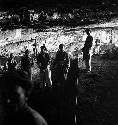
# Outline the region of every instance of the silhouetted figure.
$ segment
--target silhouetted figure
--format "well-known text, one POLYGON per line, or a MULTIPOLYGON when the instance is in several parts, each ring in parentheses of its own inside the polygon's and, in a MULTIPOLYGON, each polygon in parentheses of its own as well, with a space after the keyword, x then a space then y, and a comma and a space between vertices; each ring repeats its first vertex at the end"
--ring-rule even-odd
POLYGON ((25 72, 19 71, 10 71, 5 73, 2 79, 1 88, 2 92, 2 105, 4 110, 6 114, 2 125, 36 125, 47 125, 47 124, 43 117, 36 111, 29 106, 27 102, 28 96, 30 93, 32 89, 32 83, 29 79, 29 78, 25 72))
POLYGON ((31 67, 33 64, 30 60, 29 56, 29 52, 28 48, 25 52, 24 56, 21 58, 21 69, 27 73, 28 73, 28 76, 31 77, 31 67))
POLYGON ((46 53, 48 51, 44 43, 43 46, 45 50, 46 53))
POLYGON ((56 70, 57 73, 56 74, 58 78, 57 77, 58 81, 58 82, 62 82, 67 78, 67 74, 69 66, 69 61, 68 52, 67 54, 64 50, 64 45, 62 44, 59 45, 59 50, 57 51, 54 63, 55 66, 57 71, 56 70))
POLYGON ((52 83, 51 82, 51 78, 49 78, 49 67, 50 59, 49 55, 45 49, 45 46, 41 46, 41 52, 38 54, 37 59, 37 63, 40 70, 40 84, 41 86, 39 87, 45 87, 45 85, 49 87, 52 83))
POLYGON ((14 58, 13 54, 11 53, 9 58, 8 59, 7 63, 6 64, 8 68, 8 71, 15 70, 15 68, 17 64, 16 60, 14 58))
POLYGON ((84 47, 82 48, 83 56, 83 60, 85 60, 86 69, 87 71, 91 71, 91 58, 90 51, 92 46, 93 38, 90 34, 90 30, 88 29, 85 30, 85 31, 87 35, 87 37, 85 41, 84 47))

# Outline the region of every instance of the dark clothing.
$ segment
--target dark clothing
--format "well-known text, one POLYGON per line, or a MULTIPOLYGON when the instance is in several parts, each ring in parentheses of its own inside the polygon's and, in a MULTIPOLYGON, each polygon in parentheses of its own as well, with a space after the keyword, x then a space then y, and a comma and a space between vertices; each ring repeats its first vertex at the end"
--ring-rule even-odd
POLYGON ((31 67, 30 60, 28 56, 23 56, 21 60, 21 66, 22 70, 27 72, 29 74, 30 69, 31 67))
POLYGON ((40 69, 40 70, 44 70, 48 68, 47 67, 50 61, 50 58, 48 53, 42 53, 42 52, 38 54, 37 59, 37 63, 40 69))
POLYGON ((57 64, 61 64, 65 66, 66 67, 68 67, 69 63, 69 61, 68 54, 64 51, 59 51, 56 53, 55 64, 59 65, 57 64))
MULTIPOLYGON (((49 87, 49 85, 50 87, 52 83, 51 82, 51 78, 49 74, 51 73, 49 73, 50 69, 49 71, 49 66, 50 58, 48 53, 44 52, 40 52, 37 57, 37 64, 40 69, 40 86, 41 88, 45 87, 45 85, 49 87)), ((43 45, 42 48, 44 47, 43 45)))
POLYGON ((90 58, 90 54, 88 53, 83 53, 83 60, 89 60, 90 58))
POLYGON ((15 60, 10 58, 9 60, 8 58, 8 64, 7 62, 8 67, 8 71, 16 70, 15 69, 16 64, 17 64, 15 60))
POLYGON ((3 120, 3 125, 47 125, 47 124, 43 117, 37 112, 31 108, 27 105, 25 105, 21 110, 13 114, 7 115, 4 121, 3 120))
POLYGON ((55 82, 61 82, 61 83, 65 80, 67 79, 67 74, 69 66, 69 61, 68 54, 64 51, 57 51, 55 61, 54 60, 55 71, 54 76, 55 82))
POLYGON ((90 50, 92 46, 93 38, 92 36, 87 36, 84 46, 82 49, 83 55, 83 60, 88 59, 89 61, 90 57, 89 50, 90 50))

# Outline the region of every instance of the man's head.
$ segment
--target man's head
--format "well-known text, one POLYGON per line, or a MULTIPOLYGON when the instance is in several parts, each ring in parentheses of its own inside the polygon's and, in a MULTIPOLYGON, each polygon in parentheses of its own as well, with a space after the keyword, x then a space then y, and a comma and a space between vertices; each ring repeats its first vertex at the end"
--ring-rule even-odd
POLYGON ((41 52, 45 52, 45 46, 41 46, 40 49, 41 47, 41 52))
POLYGON ((2 92, 2 98, 3 106, 7 113, 10 113, 15 112, 22 108, 22 107, 26 102, 27 96, 29 93, 32 87, 32 83, 28 78, 28 77, 24 72, 18 71, 12 71, 5 73, 2 79, 2 86, 1 84, 2 92))
POLYGON ((25 50, 25 55, 28 55, 29 54, 29 50, 27 50, 29 49, 25 50))
POLYGON ((59 47, 60 50, 63 50, 64 49, 64 45, 62 44, 60 44, 59 47))
POLYGON ((13 56, 13 53, 10 53, 10 57, 12 60, 13 56))
POLYGON ((86 28, 88 29, 85 29, 86 34, 89 35, 90 35, 90 29, 86 28))

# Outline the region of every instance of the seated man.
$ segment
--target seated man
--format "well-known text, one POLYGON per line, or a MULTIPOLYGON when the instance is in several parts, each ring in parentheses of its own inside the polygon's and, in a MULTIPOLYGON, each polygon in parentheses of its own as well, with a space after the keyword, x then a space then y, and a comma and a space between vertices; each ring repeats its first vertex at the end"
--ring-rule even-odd
POLYGON ((31 91, 32 87, 32 83, 29 79, 27 75, 24 72, 20 71, 16 71, 16 70, 14 71, 6 72, 3 77, 2 80, 1 84, 2 96, 2 105, 6 115, 2 125, 47 125, 46 121, 44 119, 39 113, 34 110, 29 106, 28 107, 27 100, 28 95, 31 91))

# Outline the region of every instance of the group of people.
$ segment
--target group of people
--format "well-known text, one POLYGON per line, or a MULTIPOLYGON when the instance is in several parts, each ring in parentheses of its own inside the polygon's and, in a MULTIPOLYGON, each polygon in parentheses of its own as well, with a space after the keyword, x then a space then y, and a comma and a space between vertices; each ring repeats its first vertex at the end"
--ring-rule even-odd
MULTIPOLYGON (((45 45, 44 43, 40 48, 41 49, 40 51, 35 58, 30 58, 29 54, 29 50, 27 48, 25 51, 24 55, 21 57, 20 62, 20 69, 28 74, 29 78, 32 79, 32 73, 31 68, 34 64, 35 62, 40 70, 40 74, 39 79, 40 87, 44 87, 46 86, 50 87, 52 84, 52 76, 51 71, 52 65, 52 61, 45 45)), ((59 49, 56 54, 55 58, 53 62, 53 68, 56 67, 55 69, 58 69, 56 73, 56 77, 58 75, 62 75, 60 76, 63 77, 62 80, 66 79, 69 66, 69 58, 68 54, 64 51, 64 44, 60 44, 59 47, 59 49), (63 70, 61 73, 60 70, 63 70)), ((10 58, 9 56, 8 60, 6 64, 7 64, 7 71, 13 71, 17 69, 17 62, 13 55, 14 54, 10 54, 10 58)), ((61 79, 60 77, 59 81, 61 79)))
MULTIPOLYGON (((26 50, 24 55, 21 59, 21 69, 17 69, 15 68, 17 63, 16 62, 12 54, 10 56, 7 63, 8 65, 8 69, 3 75, 0 80, 0 92, 1 102, 2 102, 0 106, 1 106, 5 113, 4 117, 1 122, 0 120, 1 125, 6 125, 10 124, 15 125, 27 124, 36 125, 47 125, 47 123, 40 113, 30 107, 27 102, 29 95, 32 90, 33 86, 33 83, 31 79, 30 78, 30 68, 33 64, 31 60, 30 62, 28 51, 29 50, 26 50)), ((50 63, 50 57, 45 46, 43 46, 45 45, 41 46, 41 52, 38 54, 36 63, 40 69, 41 80, 40 81, 43 86, 44 84, 44 80, 50 79, 45 77, 49 76, 48 75, 48 67, 50 63)), ((69 61, 68 55, 63 49, 63 44, 59 44, 59 49, 56 55, 54 63, 58 65, 60 63, 66 67, 68 67, 69 61)), ((1 113, 0 116, 2 116, 1 113)))
MULTIPOLYGON (((0 80, 0 91, 2 103, 2 107, 6 113, 4 118, 2 122, 2 125, 6 125, 10 124, 15 125, 27 124, 36 125, 47 125, 47 123, 45 119, 36 111, 29 106, 27 102, 28 98, 33 86, 32 80, 30 78, 30 69, 33 64, 33 61, 30 61, 29 55, 29 51, 27 50, 26 50, 24 55, 21 59, 21 69, 19 69, 19 70, 15 68, 16 64, 17 64, 12 54, 11 54, 9 59, 7 63, 8 63, 8 71, 4 73, 4 74, 0 80)), ((40 74, 41 78, 40 81, 42 86, 45 86, 46 83, 44 82, 47 82, 47 84, 51 83, 51 79, 47 76, 49 76, 48 72, 50 63, 51 63, 50 57, 45 46, 41 46, 41 52, 38 54, 36 63, 40 69, 40 74)), ((64 46, 65 45, 61 44, 59 45, 59 49, 56 54, 54 62, 53 62, 55 67, 61 71, 57 74, 65 78, 67 78, 68 68, 69 70, 70 61, 68 55, 64 50, 64 46)), ((90 63, 91 61, 90 50, 92 46, 93 37, 90 35, 90 30, 88 29, 86 29, 87 37, 83 49, 82 47, 83 56, 83 60, 85 60, 86 67, 87 71, 91 71, 91 67, 90 63)), ((58 78, 59 80, 62 78, 58 78)))
MULTIPOLYGON (((36 59, 36 65, 37 63, 39 70, 40 68, 40 84, 42 87, 47 86, 53 85, 52 84, 53 75, 52 77, 50 71, 51 67, 50 66, 52 62, 51 58, 50 57, 47 49, 44 43, 40 48, 42 50, 38 54, 35 59, 36 59)), ((55 69, 55 75, 54 73, 55 78, 58 77, 57 79, 61 81, 67 78, 67 75, 70 63, 69 57, 67 52, 64 51, 64 44, 60 44, 59 47, 59 48, 55 56, 55 58, 53 62, 53 65, 55 69)), ((83 61, 85 62, 86 70, 87 72, 91 72, 91 50, 92 46, 93 38, 90 34, 90 30, 88 29, 85 30, 87 37, 85 41, 84 47, 82 48, 83 56, 83 61)), ((25 71, 32 80, 31 72, 31 68, 34 64, 34 60, 29 58, 29 51, 27 48, 24 55, 21 59, 21 70, 25 71)), ((7 62, 8 67, 8 71, 14 70, 17 64, 13 56, 13 54, 10 54, 10 57, 7 62)))

